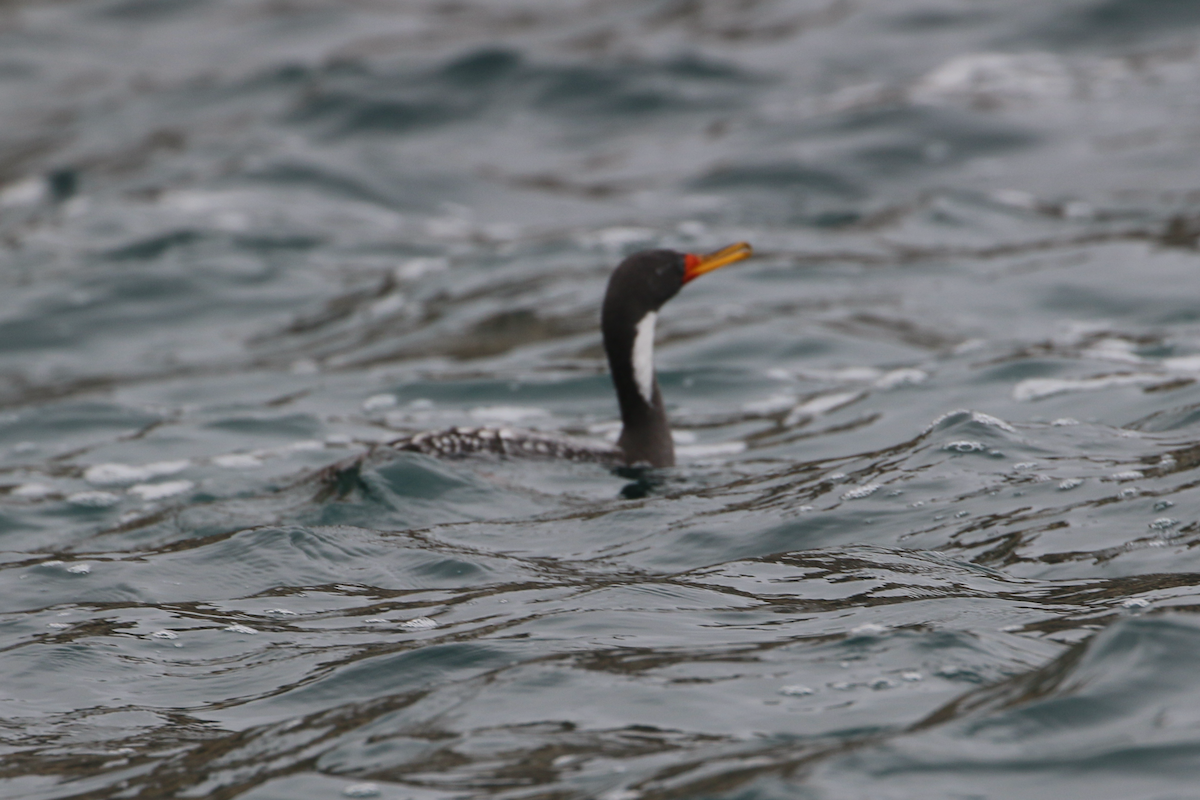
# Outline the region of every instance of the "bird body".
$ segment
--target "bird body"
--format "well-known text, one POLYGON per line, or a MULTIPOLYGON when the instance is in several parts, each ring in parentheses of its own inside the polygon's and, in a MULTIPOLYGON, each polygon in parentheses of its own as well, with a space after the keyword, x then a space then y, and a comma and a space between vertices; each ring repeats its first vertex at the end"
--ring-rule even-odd
POLYGON ((609 281, 600 317, 604 346, 621 413, 622 431, 615 445, 504 428, 462 428, 422 433, 393 442, 392 447, 441 456, 455 456, 478 453, 559 458, 632 466, 667 467, 675 464, 673 439, 654 368, 654 338, 658 312, 687 282, 708 272, 751 256, 750 245, 739 243, 705 256, 663 249, 640 251, 629 256, 615 269, 609 281))

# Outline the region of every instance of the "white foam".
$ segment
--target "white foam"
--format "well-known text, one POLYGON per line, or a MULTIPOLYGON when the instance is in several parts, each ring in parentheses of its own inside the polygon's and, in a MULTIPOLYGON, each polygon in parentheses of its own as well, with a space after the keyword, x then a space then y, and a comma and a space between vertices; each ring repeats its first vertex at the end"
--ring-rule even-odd
POLYGON ((15 497, 34 500, 43 498, 54 493, 55 489, 51 486, 46 484, 34 482, 18 485, 10 494, 15 497))
POLYGON ((923 383, 929 378, 929 374, 922 370, 914 368, 901 368, 890 371, 879 378, 873 384, 878 388, 887 390, 909 385, 917 385, 923 383))
POLYGON ((397 405, 397 398, 392 394, 376 394, 365 399, 362 404, 362 408, 367 412, 381 410, 393 407, 397 405))
POLYGON ((1194 373, 1200 372, 1200 355, 1192 355, 1167 358, 1162 360, 1162 366, 1169 371, 1177 372, 1194 373))
POLYGON ((547 410, 534 407, 512 406, 485 406, 472 409, 468 413, 472 419, 483 422, 502 423, 519 423, 527 420, 551 416, 547 410))
POLYGON ((135 495, 144 500, 156 500, 181 494, 190 490, 194 487, 194 482, 186 480, 178 480, 152 484, 148 483, 137 484, 127 489, 128 493, 135 495))
POLYGON ((937 105, 956 102, 973 103, 985 99, 993 104, 1064 99, 1071 96, 1076 87, 1076 80, 1061 61, 1049 53, 1028 52, 1024 53, 969 53, 952 58, 924 76, 912 87, 910 95, 915 102, 937 105))
POLYGON ((227 454, 214 457, 211 459, 213 464, 220 467, 228 469, 252 469, 261 467, 263 462, 256 456, 249 454, 227 454))
POLYGON ((828 413, 851 403, 859 399, 864 395, 860 392, 844 392, 819 396, 797 405, 790 411, 784 422, 785 426, 793 425, 807 417, 813 417, 828 413))
POLYGON ((694 459, 737 454, 746 451, 746 444, 742 441, 732 441, 719 443, 684 445, 676 447, 676 453, 680 458, 694 459))
POLYGON ((245 625, 234 623, 225 628, 224 631, 249 635, 258 634, 257 630, 245 625))
POLYGON ((6 207, 27 206, 37 205, 48 198, 49 192, 46 182, 40 177, 30 177, 15 183, 11 184, 0 191, 0 206, 6 207))
POLYGON ((653 229, 628 226, 618 226, 602 229, 579 237, 580 243, 588 247, 597 247, 612 252, 620 251, 628 245, 653 241, 658 234, 653 229))
POLYGON ((414 280, 427 274, 448 269, 450 265, 448 259, 441 257, 422 257, 411 259, 396 267, 393 273, 398 280, 414 280))
POLYGON ((1056 379, 1050 378, 1028 379, 1020 382, 1013 388, 1013 399, 1019 402, 1038 400, 1059 394, 1073 392, 1096 391, 1114 387, 1145 385, 1162 381, 1162 376, 1138 373, 1078 379, 1056 379))
POLYGON ((873 494, 882 487, 878 484, 867 484, 848 491, 841 495, 841 500, 853 500, 865 498, 873 494))
POLYGON ((845 367, 836 369, 801 369, 796 371, 796 376, 805 379, 849 383, 868 383, 878 380, 884 373, 879 369, 872 367, 845 367))
POLYGON ((438 623, 433 619, 426 617, 419 617, 399 623, 400 627, 417 630, 431 629, 438 627, 438 623))
POLYGON ((120 498, 116 495, 112 493, 103 491, 85 491, 72 494, 67 497, 67 501, 74 505, 91 508, 104 508, 113 506, 120 502, 120 498))
POLYGON ((798 402, 796 395, 779 393, 763 399, 742 404, 742 410, 753 414, 770 414, 780 412, 791 408, 798 402))
POLYGON ((140 466, 134 466, 117 463, 98 464, 88 468, 84 473, 84 478, 87 482, 97 485, 118 485, 144 482, 153 478, 175 474, 188 468, 191 462, 187 460, 156 462, 140 466))
POLYGON ((406 303, 406 297, 401 293, 397 292, 393 292, 371 303, 368 309, 368 316, 374 319, 377 319, 388 316, 402 309, 406 303))
POLYGON ((1135 344, 1125 339, 1113 337, 1107 337, 1094 343, 1082 352, 1083 356, 1100 360, 1115 361, 1125 363, 1142 363, 1144 360, 1134 352, 1135 344))
POLYGON ((66 572, 77 575, 86 575, 91 573, 91 565, 86 563, 76 563, 66 568, 66 572))

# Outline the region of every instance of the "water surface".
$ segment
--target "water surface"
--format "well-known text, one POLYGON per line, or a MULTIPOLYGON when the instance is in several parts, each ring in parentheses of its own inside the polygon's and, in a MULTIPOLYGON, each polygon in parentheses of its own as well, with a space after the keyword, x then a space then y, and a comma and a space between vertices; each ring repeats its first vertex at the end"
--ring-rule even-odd
POLYGON ((1196 311, 1200 193, 1196 163, 1200 16, 1187 0, 590 3, 99 1, 8 4, 0 32, 0 528, 0 794, 15 798, 739 798, 1169 798, 1189 796, 1196 780, 1200 545, 1200 312, 1196 311), (431 458, 392 452, 380 443, 431 427, 501 424, 603 438, 618 427, 596 322, 607 273, 626 253, 652 246, 704 252, 746 239, 757 257, 690 284, 660 315, 656 361, 678 440, 680 466, 637 476, 585 464, 431 458))

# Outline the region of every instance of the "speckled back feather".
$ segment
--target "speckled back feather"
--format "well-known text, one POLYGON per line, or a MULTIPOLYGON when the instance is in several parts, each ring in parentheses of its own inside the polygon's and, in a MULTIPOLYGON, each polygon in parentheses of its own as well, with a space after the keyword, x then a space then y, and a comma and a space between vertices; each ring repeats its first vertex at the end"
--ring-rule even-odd
POLYGON ((395 449, 422 453, 440 457, 450 457, 480 454, 491 454, 502 456, 528 457, 618 464, 624 461, 623 452, 614 445, 602 442, 577 439, 531 431, 506 428, 468 427, 455 427, 450 429, 423 432, 388 443, 395 449))

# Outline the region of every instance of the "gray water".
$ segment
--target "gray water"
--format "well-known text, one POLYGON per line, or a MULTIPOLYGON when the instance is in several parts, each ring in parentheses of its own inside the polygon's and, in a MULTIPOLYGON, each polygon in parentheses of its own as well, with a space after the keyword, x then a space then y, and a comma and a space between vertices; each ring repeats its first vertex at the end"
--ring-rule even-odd
POLYGON ((1200 773, 1200 479, 1200 315, 1196 305, 1200 216, 1200 5, 1192 0, 669 0, 665 2, 488 0, 136 0, 17 3, 0 10, 0 795, 13 798, 602 798, 1089 798, 1194 798, 1200 773), (656 364, 679 441, 680 466, 637 476, 582 463, 431 459, 378 446, 407 433, 455 425, 500 424, 604 438, 619 421, 596 331, 605 277, 624 254, 650 246, 704 252, 746 239, 758 255, 689 285, 660 315, 656 364))

